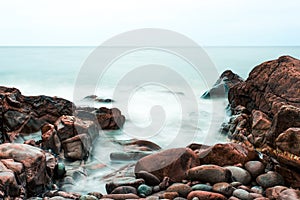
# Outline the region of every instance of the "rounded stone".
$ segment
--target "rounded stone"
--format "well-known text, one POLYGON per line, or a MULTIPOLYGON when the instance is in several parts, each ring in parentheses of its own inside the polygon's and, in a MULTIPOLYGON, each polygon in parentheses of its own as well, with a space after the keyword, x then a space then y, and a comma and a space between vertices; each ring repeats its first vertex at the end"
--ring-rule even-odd
POLYGON ((187 198, 189 200, 193 200, 195 197, 199 199, 200 200, 226 200, 227 198, 221 194, 216 193, 212 192, 202 191, 194 191, 190 192, 187 198))
POLYGON ((251 189, 252 192, 259 194, 263 194, 264 191, 262 187, 260 186, 253 186, 251 189))
POLYGON ((245 190, 241 189, 237 189, 233 192, 233 196, 234 196, 242 200, 253 200, 253 198, 250 194, 250 193, 245 190))
POLYGON ((179 196, 183 197, 187 197, 187 196, 192 190, 193 189, 189 186, 185 184, 181 183, 176 183, 174 184, 169 187, 168 187, 166 191, 169 192, 176 192, 180 195, 179 196))
POLYGON ((150 186, 143 184, 142 184, 138 187, 137 191, 139 196, 144 197, 148 196, 152 194, 152 188, 150 186))
POLYGON ((173 199, 180 196, 179 195, 177 192, 166 192, 163 194, 163 198, 166 199, 173 199))
POLYGON ((233 192, 234 189, 233 188, 230 184, 225 182, 220 182, 222 183, 218 183, 214 184, 212 190, 215 192, 220 193, 226 196, 231 196, 233 192))
POLYGON ((192 185, 192 190, 197 191, 195 190, 206 191, 212 191, 212 186, 205 184, 197 184, 193 186, 192 185))
POLYGON ((150 186, 154 186, 159 185, 160 181, 156 176, 146 171, 140 171, 134 175, 136 175, 136 178, 140 178, 144 179, 146 184, 150 186))
POLYGON ((253 178, 255 178, 261 174, 264 173, 265 167, 263 163, 259 161, 247 161, 249 162, 245 163, 245 169, 250 173, 253 178))
POLYGON ((133 194, 137 194, 137 191, 135 187, 129 186, 120 186, 116 188, 110 193, 113 194, 127 194, 131 193, 133 194))
POLYGON ((79 200, 98 200, 98 198, 92 195, 82 195, 79 200))
POLYGON ((191 180, 195 180, 203 182, 215 183, 222 182, 227 182, 231 181, 231 174, 229 170, 219 166, 215 165, 202 165, 189 169, 187 172, 187 179, 191 180))
POLYGON ((256 179, 256 182, 261 186, 265 188, 267 188, 280 185, 284 185, 284 180, 282 176, 278 173, 273 171, 270 171, 266 173, 258 176, 256 179))
POLYGON ((229 170, 230 170, 232 175, 232 179, 235 181, 242 183, 242 184, 247 185, 250 183, 252 178, 251 177, 250 173, 244 169, 239 167, 232 166, 224 167, 229 170))

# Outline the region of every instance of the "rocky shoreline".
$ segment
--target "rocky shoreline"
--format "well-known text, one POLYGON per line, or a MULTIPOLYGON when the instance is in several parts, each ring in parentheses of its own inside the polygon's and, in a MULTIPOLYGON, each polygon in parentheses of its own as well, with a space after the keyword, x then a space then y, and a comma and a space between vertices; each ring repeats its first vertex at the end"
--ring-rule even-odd
POLYGON ((107 194, 102 194, 98 191, 91 191, 87 194, 81 194, 70 192, 69 188, 76 180, 86 176, 85 161, 89 159, 94 140, 98 137, 99 130, 113 130, 121 128, 125 122, 125 118, 117 108, 77 108, 72 102, 56 97, 38 96, 34 97, 23 96, 20 91, 14 88, 0 87, 0 199, 80 199, 84 200, 109 199, 174 199, 178 200, 227 199, 261 200, 266 199, 300 199, 300 60, 287 56, 283 56, 275 60, 264 62, 253 69, 245 81, 231 71, 225 71, 211 90, 206 92, 202 97, 206 99, 228 97, 231 116, 229 122, 223 125, 220 130, 220 134, 226 134, 231 142, 224 144, 217 144, 213 146, 207 146, 203 144, 194 144, 181 148, 162 150, 155 144, 148 141, 135 140, 121 143, 128 151, 111 154, 111 159, 123 160, 136 159, 137 163, 128 165, 116 172, 104 177, 107 194), (36 133, 40 136, 40 140, 34 140, 28 136, 36 133), (69 167, 68 163, 77 163, 75 167, 69 167))

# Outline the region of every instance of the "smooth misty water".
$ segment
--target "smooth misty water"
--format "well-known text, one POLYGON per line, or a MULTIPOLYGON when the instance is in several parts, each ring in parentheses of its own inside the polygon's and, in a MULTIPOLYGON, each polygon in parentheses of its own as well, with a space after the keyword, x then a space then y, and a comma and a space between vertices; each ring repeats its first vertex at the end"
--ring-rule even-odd
MULTIPOLYGON (((0 85, 19 88, 24 95, 45 95, 62 97, 73 101, 78 105, 103 106, 120 108, 126 114, 126 122, 123 130, 103 132, 94 145, 93 161, 90 165, 101 163, 111 167, 95 170, 88 180, 78 184, 76 191, 94 190, 104 190, 103 185, 100 187, 99 177, 113 169, 118 168, 121 164, 111 162, 108 154, 121 149, 110 141, 136 138, 149 140, 159 144, 162 148, 179 147, 185 146, 192 142, 211 144, 218 142, 225 142, 225 138, 218 134, 219 125, 226 119, 225 110, 227 103, 226 99, 220 99, 213 101, 200 99, 201 94, 207 90, 206 79, 215 80, 219 77, 207 77, 206 74, 199 75, 190 64, 175 55, 161 51, 147 50, 133 52, 112 62, 103 76, 97 78, 95 87, 92 92, 102 98, 113 98, 116 102, 109 104, 95 103, 91 101, 82 101, 83 95, 79 95, 74 87, 78 77, 82 77, 80 71, 89 55, 93 52, 94 47, 0 47, 0 85), (173 75, 161 72, 154 74, 146 74, 146 76, 153 76, 162 82, 156 83, 135 85, 134 80, 145 74, 134 74, 134 69, 147 64, 158 64, 167 66, 178 74, 180 79, 174 79, 173 75), (129 77, 129 79, 121 84, 119 81, 129 77), (156 106, 159 105, 163 112, 156 106), (188 88, 182 86, 188 84, 188 88), (128 103, 127 107, 123 103, 128 103)), ((275 59, 282 55, 290 55, 300 59, 300 47, 206 47, 205 50, 219 73, 229 68, 245 79, 253 67, 267 60, 275 59)), ((85 76, 88 83, 95 71, 91 71, 85 76)), ((83 87, 87 87, 85 83, 81 83, 83 87)))

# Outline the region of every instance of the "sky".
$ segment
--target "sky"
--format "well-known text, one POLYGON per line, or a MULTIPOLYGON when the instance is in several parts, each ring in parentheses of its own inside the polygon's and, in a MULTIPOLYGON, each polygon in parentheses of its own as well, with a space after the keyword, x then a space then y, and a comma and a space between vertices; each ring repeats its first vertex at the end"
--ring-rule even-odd
POLYGON ((300 0, 178 0, 71 0, 0 0, 0 46, 42 46, 46 45, 55 46, 96 46, 115 35, 135 29, 146 28, 160 28, 175 31, 185 35, 200 44, 206 46, 300 46, 300 40, 300 0))

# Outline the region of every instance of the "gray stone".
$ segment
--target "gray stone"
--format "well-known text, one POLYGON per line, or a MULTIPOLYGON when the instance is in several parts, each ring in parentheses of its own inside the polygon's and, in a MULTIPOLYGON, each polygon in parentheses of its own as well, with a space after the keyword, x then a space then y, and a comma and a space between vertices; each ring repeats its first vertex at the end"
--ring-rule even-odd
POLYGON ((233 192, 233 196, 234 196, 242 200, 253 200, 253 198, 250 194, 250 193, 245 190, 241 189, 237 189, 233 192))
POLYGON ((249 172, 242 168, 233 166, 224 167, 229 170, 230 170, 232 177, 233 180, 241 183, 245 185, 248 185, 251 181, 251 176, 249 172))

